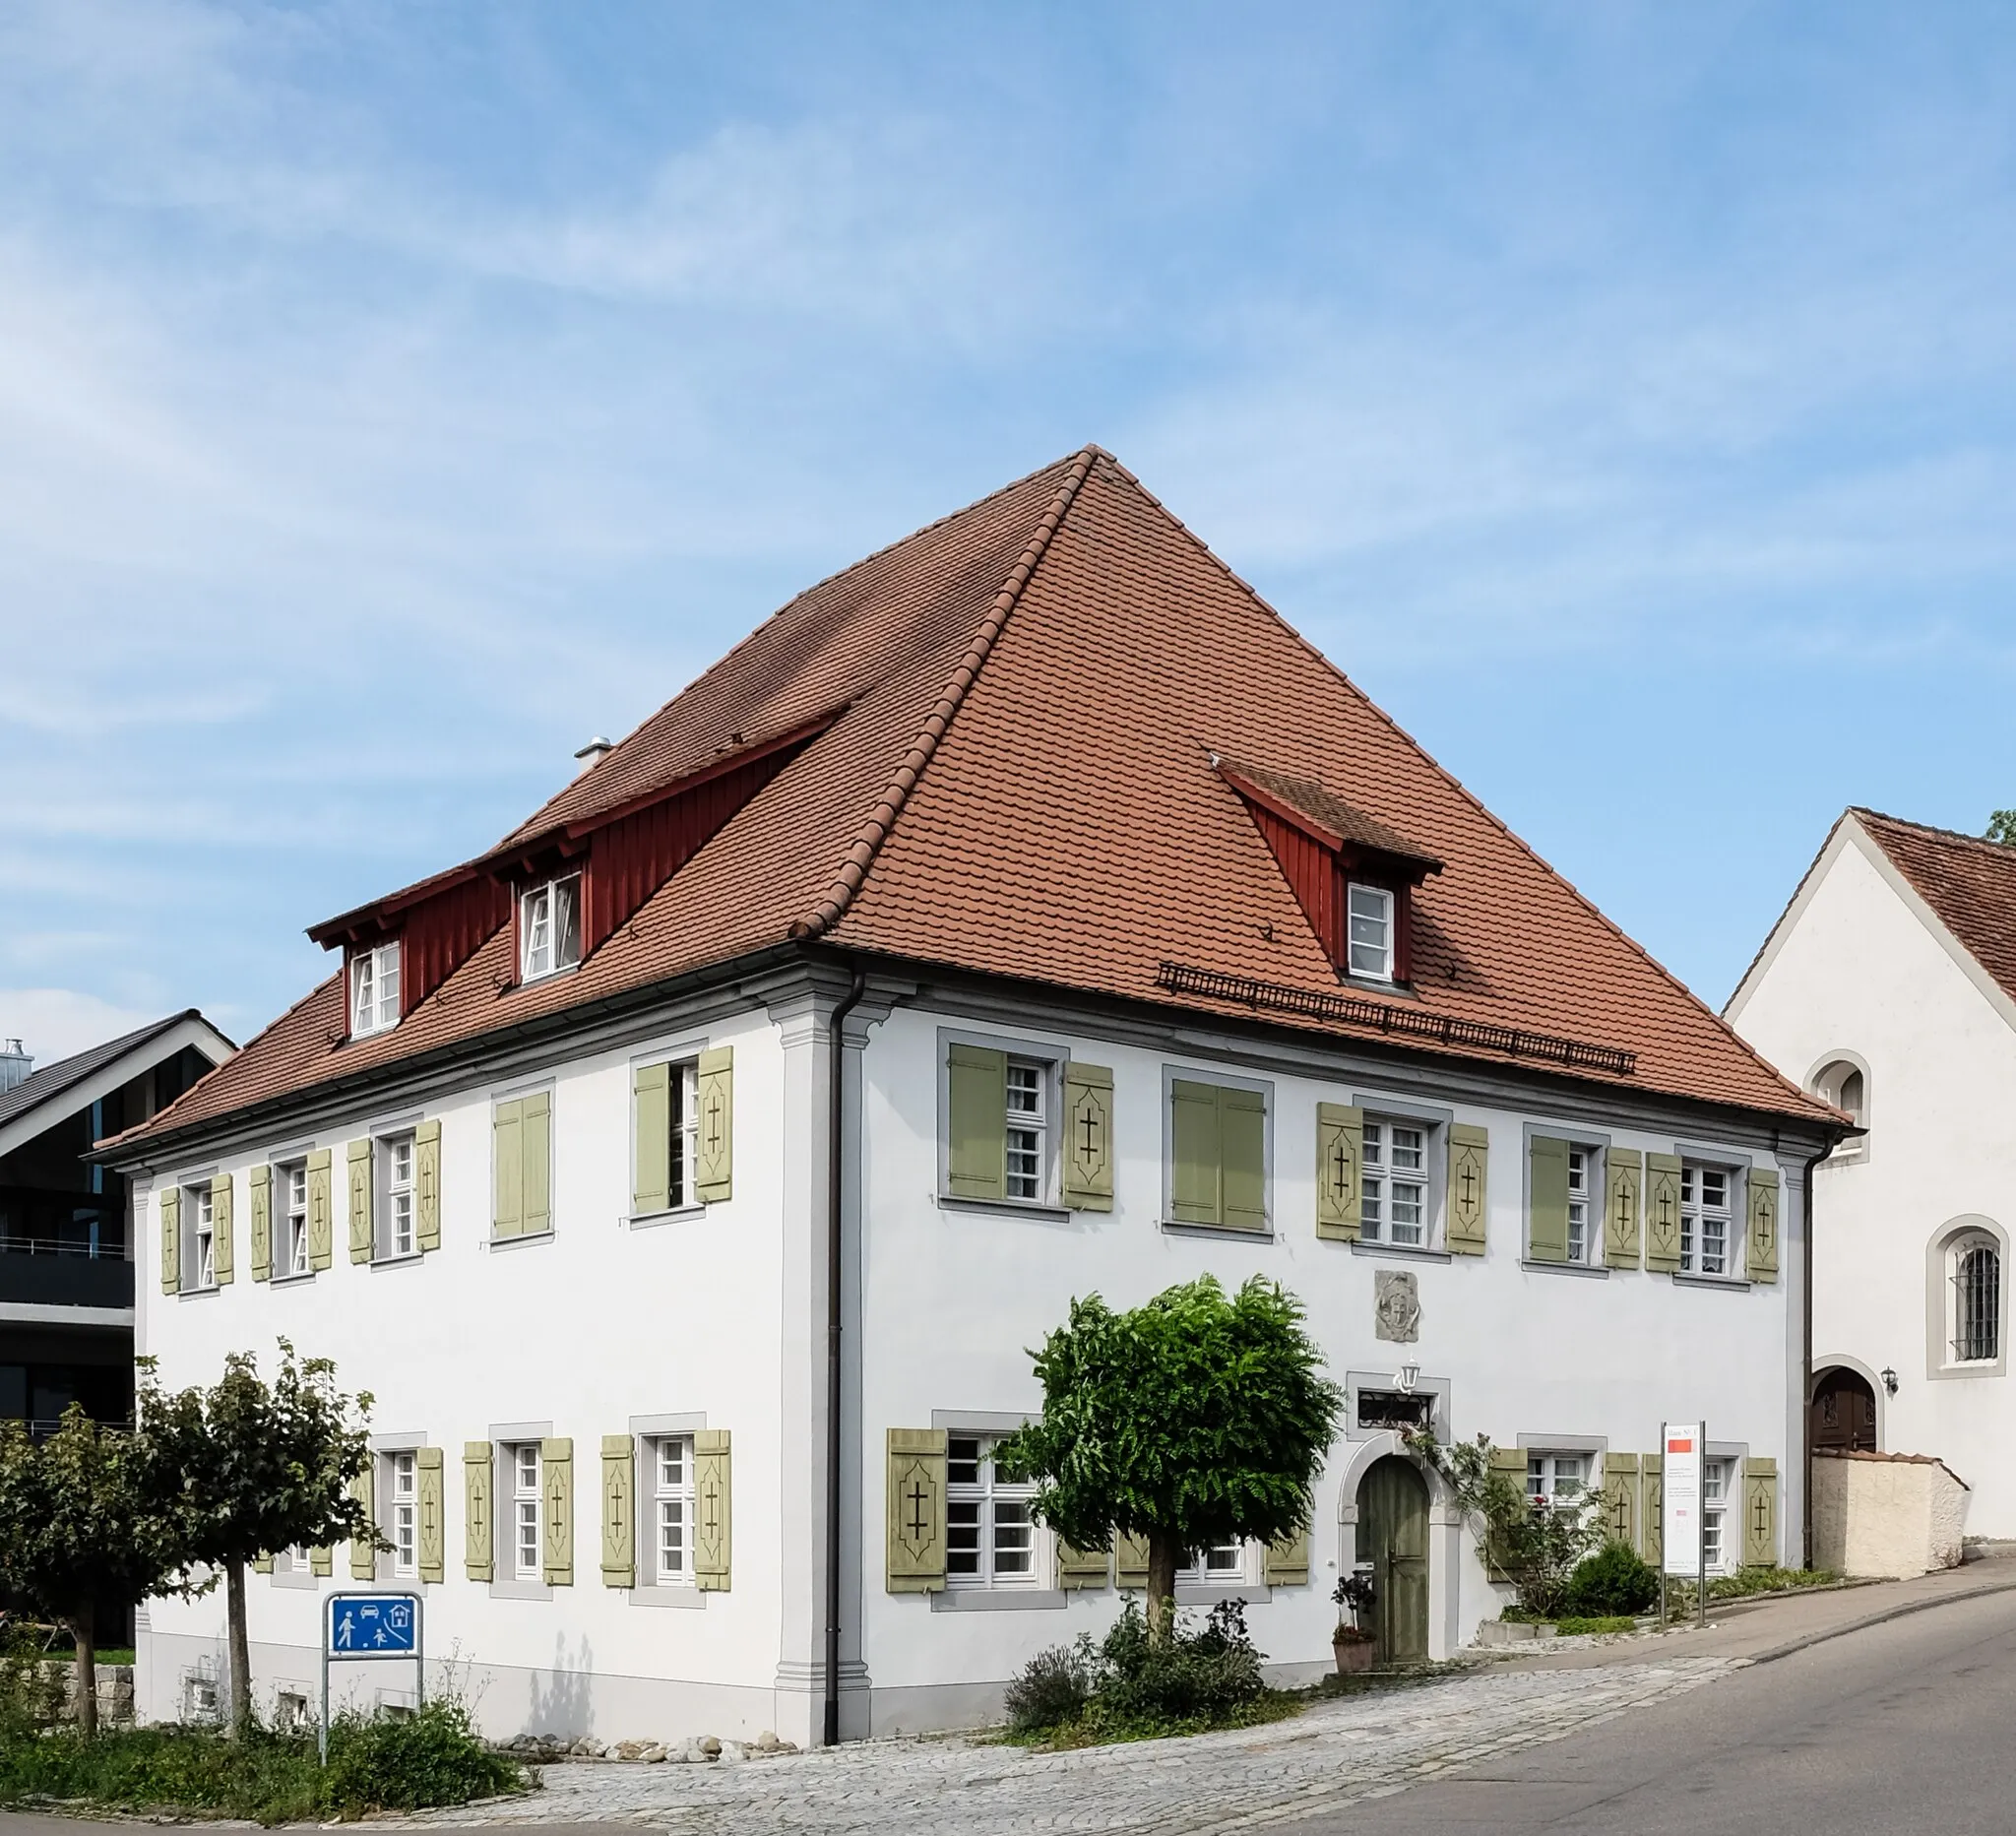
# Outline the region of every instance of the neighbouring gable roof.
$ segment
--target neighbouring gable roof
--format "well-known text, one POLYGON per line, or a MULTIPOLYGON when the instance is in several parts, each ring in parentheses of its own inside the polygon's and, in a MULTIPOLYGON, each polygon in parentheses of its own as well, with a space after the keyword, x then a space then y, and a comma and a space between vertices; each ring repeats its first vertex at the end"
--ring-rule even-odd
POLYGON ((1217 755, 1340 837, 1443 869, 1417 893, 1416 987, 1384 1034, 1502 1061, 1513 1034, 1600 1045, 1630 1087, 1818 1119, 1827 1118, 1510 833, 1217 559, 1108 454, 1087 447, 802 593, 499 845, 503 852, 648 798, 727 755, 804 727, 812 735, 576 973, 517 986, 507 924, 388 1034, 346 1039, 341 977, 331 979, 148 1126, 158 1133, 760 950, 821 935, 853 949, 1227 1015, 1254 1003, 1196 994, 1196 972, 1282 991, 1271 1018, 1366 1037, 1354 1020, 1324 1007, 1339 980, 1217 755))
POLYGON ((2009 997, 2016 1001, 2016 848, 1857 807, 1848 812, 1876 845, 1955 939, 2009 997))
POLYGON ((136 1052, 188 1020, 206 1022, 199 1009, 191 1009, 169 1015, 122 1036, 37 1069, 12 1089, 0 1095, 0 1125, 7 1124, 63 1095, 128 1054, 136 1052))

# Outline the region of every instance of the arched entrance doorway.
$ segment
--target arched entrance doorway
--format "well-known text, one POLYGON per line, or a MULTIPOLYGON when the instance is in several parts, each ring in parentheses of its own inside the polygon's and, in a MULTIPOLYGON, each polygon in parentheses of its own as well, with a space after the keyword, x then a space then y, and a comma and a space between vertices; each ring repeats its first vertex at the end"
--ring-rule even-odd
POLYGON ((1875 1451, 1877 1447, 1875 1395, 1867 1380, 1850 1367, 1837 1365, 1824 1370, 1815 1383, 1811 1408, 1811 1440, 1815 1450, 1875 1451))
POLYGON ((1372 1619, 1381 1663, 1425 1660, 1428 1654, 1428 1489, 1418 1470, 1407 1459, 1389 1454, 1376 1461, 1366 1472, 1357 1492, 1356 1560, 1371 1564, 1376 1590, 1372 1619))

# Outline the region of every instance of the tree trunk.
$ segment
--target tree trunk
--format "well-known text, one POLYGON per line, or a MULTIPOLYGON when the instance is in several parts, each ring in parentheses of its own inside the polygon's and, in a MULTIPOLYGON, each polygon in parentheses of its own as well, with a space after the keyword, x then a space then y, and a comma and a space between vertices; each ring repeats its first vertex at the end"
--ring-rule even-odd
POLYGON ((74 1673, 76 1691, 75 1712, 79 1733, 87 1741, 94 1739, 97 1729, 95 1653, 94 1612, 88 1607, 68 1623, 75 1643, 74 1673))
POLYGON ((1149 1538, 1147 1622, 1151 1645, 1162 1645, 1167 1641, 1173 1629, 1173 1615, 1175 1577, 1182 1552, 1174 1539, 1164 1533, 1151 1532, 1149 1538))
POLYGON ((228 1736, 234 1741, 244 1739, 250 1728, 251 1714, 248 1638, 246 1621, 245 1571, 242 1559, 232 1558, 225 1563, 229 1654, 228 1698, 228 1736))

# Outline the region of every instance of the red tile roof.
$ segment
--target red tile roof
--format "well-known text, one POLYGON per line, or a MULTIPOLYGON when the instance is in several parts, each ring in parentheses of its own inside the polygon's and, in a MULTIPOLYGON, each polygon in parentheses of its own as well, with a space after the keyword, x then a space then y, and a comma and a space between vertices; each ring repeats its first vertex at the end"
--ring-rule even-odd
POLYGON ((1926 826, 1858 807, 1849 812, 1931 909, 1953 936, 2011 998, 2016 1000, 2016 847, 1926 826))
MULTIPOLYGON (((917 533, 801 594, 504 841, 507 849, 635 802, 729 752, 828 716, 825 727, 574 974, 516 986, 506 926, 391 1033, 346 1042, 340 977, 333 977, 148 1126, 160 1133, 798 938, 1211 1013, 1247 1009, 1166 986, 1165 964, 1332 995, 1339 982, 1240 796, 1211 764, 1216 752, 1358 827, 1445 868, 1419 890, 1414 1005, 1456 1037, 1432 1049, 1505 1062, 1492 1028, 1591 1042, 1636 1059, 1626 1086, 1814 1119, 1827 1117, 1502 826, 1107 455, 1089 447, 917 533)), ((1364 1027, 1284 1012, 1283 1023, 1365 1038, 1364 1027)))

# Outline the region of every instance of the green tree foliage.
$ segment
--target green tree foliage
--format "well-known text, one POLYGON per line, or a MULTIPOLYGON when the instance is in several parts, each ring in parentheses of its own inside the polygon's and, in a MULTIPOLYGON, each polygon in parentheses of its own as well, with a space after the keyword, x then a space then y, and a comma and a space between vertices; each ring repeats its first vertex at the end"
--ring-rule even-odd
POLYGON ((1166 1290, 1131 1312, 1116 1313, 1097 1295, 1072 1301, 1069 1320, 1031 1355, 1044 1394, 1043 1415, 995 1447, 997 1471, 1037 1482, 1032 1514, 1080 1551, 1108 1550, 1115 1533, 1146 1540, 1149 1554, 1148 1628, 1157 1643, 1168 1636, 1175 1572, 1191 1551, 1240 1538, 1271 1542, 1299 1532, 1309 1524, 1309 1486, 1334 1434, 1344 1396, 1321 1375, 1322 1355, 1302 1328, 1303 1310, 1292 1295, 1256 1276, 1229 1298, 1212 1276, 1166 1290))
POLYGON ((1985 832, 1985 839, 2004 845, 2016 845, 2016 809, 1997 809, 1992 812, 1985 832))
POLYGON ((370 1396, 346 1397, 336 1388, 334 1363, 325 1359, 297 1360, 292 1345, 282 1339, 280 1367, 269 1386, 250 1353, 227 1356, 223 1377, 211 1389, 189 1388, 170 1396, 160 1389, 151 1361, 144 1361, 136 1402, 137 1437, 151 1493, 175 1520, 178 1544, 188 1560, 219 1568, 225 1579, 230 1662, 230 1728, 240 1738, 250 1724, 249 1663, 244 1595, 244 1568, 256 1558, 284 1549, 364 1540, 388 1548, 350 1487, 371 1459, 366 1427, 370 1396))

